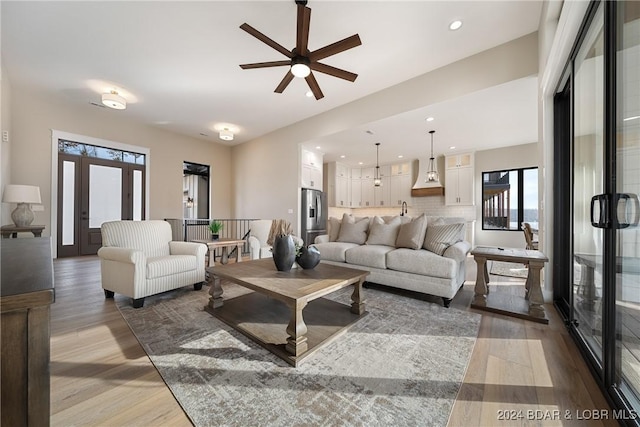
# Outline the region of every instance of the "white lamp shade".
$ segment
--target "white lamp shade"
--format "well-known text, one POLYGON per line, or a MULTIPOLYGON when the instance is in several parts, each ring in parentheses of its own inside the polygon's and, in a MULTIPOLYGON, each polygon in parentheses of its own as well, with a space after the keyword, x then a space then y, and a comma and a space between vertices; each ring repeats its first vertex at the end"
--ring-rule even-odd
POLYGON ((7 185, 4 190, 3 197, 2 201, 8 203, 33 203, 37 204, 41 203, 40 191, 38 186, 20 185, 7 185))
POLYGON ((102 103, 108 107, 115 109, 121 110, 126 109, 126 100, 116 92, 112 91, 111 93, 106 93, 102 94, 102 103))
POLYGON ((234 139, 234 135, 233 132, 232 132, 227 129, 224 129, 219 132, 219 138, 223 140, 230 141, 234 139))

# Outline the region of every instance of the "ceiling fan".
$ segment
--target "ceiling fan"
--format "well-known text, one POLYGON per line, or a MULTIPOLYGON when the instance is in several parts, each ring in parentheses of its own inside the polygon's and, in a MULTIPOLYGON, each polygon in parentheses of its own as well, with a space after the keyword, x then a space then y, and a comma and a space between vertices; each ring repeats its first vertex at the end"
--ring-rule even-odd
POLYGON ((324 96, 313 74, 312 70, 353 82, 359 75, 318 62, 323 59, 361 45, 360 36, 356 34, 311 52, 308 49, 308 44, 311 9, 306 6, 307 0, 296 0, 297 8, 297 30, 296 45, 293 49, 289 50, 246 23, 242 24, 240 28, 264 43, 286 56, 288 60, 243 64, 239 65, 243 69, 248 69, 283 66, 291 66, 286 74, 274 91, 281 94, 294 77, 300 77, 305 79, 316 99, 321 100, 324 96))

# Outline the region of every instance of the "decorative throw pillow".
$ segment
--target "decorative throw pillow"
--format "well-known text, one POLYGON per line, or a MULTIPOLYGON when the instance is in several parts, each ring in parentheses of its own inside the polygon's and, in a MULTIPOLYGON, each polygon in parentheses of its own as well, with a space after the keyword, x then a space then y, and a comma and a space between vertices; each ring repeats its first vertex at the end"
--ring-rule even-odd
POLYGON ((440 225, 430 225, 427 227, 426 236, 422 247, 441 256, 449 246, 459 241, 461 233, 464 231, 465 223, 452 223, 454 224, 440 225))
POLYGON ((328 223, 328 232, 329 240, 330 242, 335 241, 336 241, 339 235, 340 228, 341 226, 341 222, 339 218, 331 217, 330 216, 328 223))
MULTIPOLYGON (((367 238, 367 233, 369 226, 369 218, 367 217, 361 219, 356 222, 351 222, 345 221, 345 218, 343 217, 337 241, 340 242, 347 242, 363 245, 367 238)), ((355 219, 351 220, 355 221, 355 219)))
POLYGON ((386 219, 375 216, 366 242, 367 245, 383 245, 395 247, 396 240, 400 226, 401 220, 399 216, 393 217, 388 217, 386 219))
POLYGON ((424 242, 427 228, 427 219, 425 214, 422 214, 409 222, 401 224, 396 241, 395 247, 400 248, 407 248, 416 250, 421 248, 424 242))

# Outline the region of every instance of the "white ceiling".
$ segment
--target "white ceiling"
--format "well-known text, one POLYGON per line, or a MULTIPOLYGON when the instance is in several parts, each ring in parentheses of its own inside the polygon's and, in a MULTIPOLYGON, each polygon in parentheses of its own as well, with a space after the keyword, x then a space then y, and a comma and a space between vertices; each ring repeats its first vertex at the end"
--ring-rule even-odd
MULTIPOLYGON (((227 124, 236 129, 234 144, 242 143, 537 30, 541 8, 541 1, 344 1, 310 0, 308 6, 312 9, 309 48, 313 50, 358 32, 363 45, 326 59, 322 62, 360 74, 354 83, 315 73, 325 98, 317 101, 304 95, 308 89, 304 80, 295 79, 282 95, 273 92, 287 70, 283 67, 242 71, 238 64, 286 59, 274 50, 238 28, 245 21, 287 48, 295 46, 296 10, 294 1, 106 2, 18 2, 0 1, 2 17, 2 65, 13 83, 38 88, 59 97, 61 103, 75 103, 98 109, 90 103, 100 103, 100 94, 116 86, 129 103, 125 111, 104 109, 104 114, 117 114, 179 133, 220 143, 215 128, 227 124), (456 18, 465 22, 460 31, 450 31, 447 25, 456 18)), ((342 153, 349 163, 375 162, 375 142, 381 142, 380 163, 395 161, 400 153, 406 158, 424 156, 428 149, 428 130, 435 129, 434 148, 437 154, 445 154, 445 148, 456 146, 456 151, 520 144, 537 141, 536 82, 533 77, 431 106, 312 142, 312 146, 319 145, 327 160, 337 160, 342 153), (423 119, 431 115, 437 119, 427 125, 423 119)))

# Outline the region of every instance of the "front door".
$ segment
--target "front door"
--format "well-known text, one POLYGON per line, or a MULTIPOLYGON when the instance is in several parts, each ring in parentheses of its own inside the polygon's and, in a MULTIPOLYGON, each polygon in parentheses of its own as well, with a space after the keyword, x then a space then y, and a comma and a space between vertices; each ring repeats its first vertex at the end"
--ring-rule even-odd
POLYGON ((145 198, 144 165, 133 164, 115 160, 65 154, 60 153, 58 157, 58 256, 63 257, 96 254, 102 244, 100 228, 103 222, 118 220, 144 220, 144 202, 145 198))

